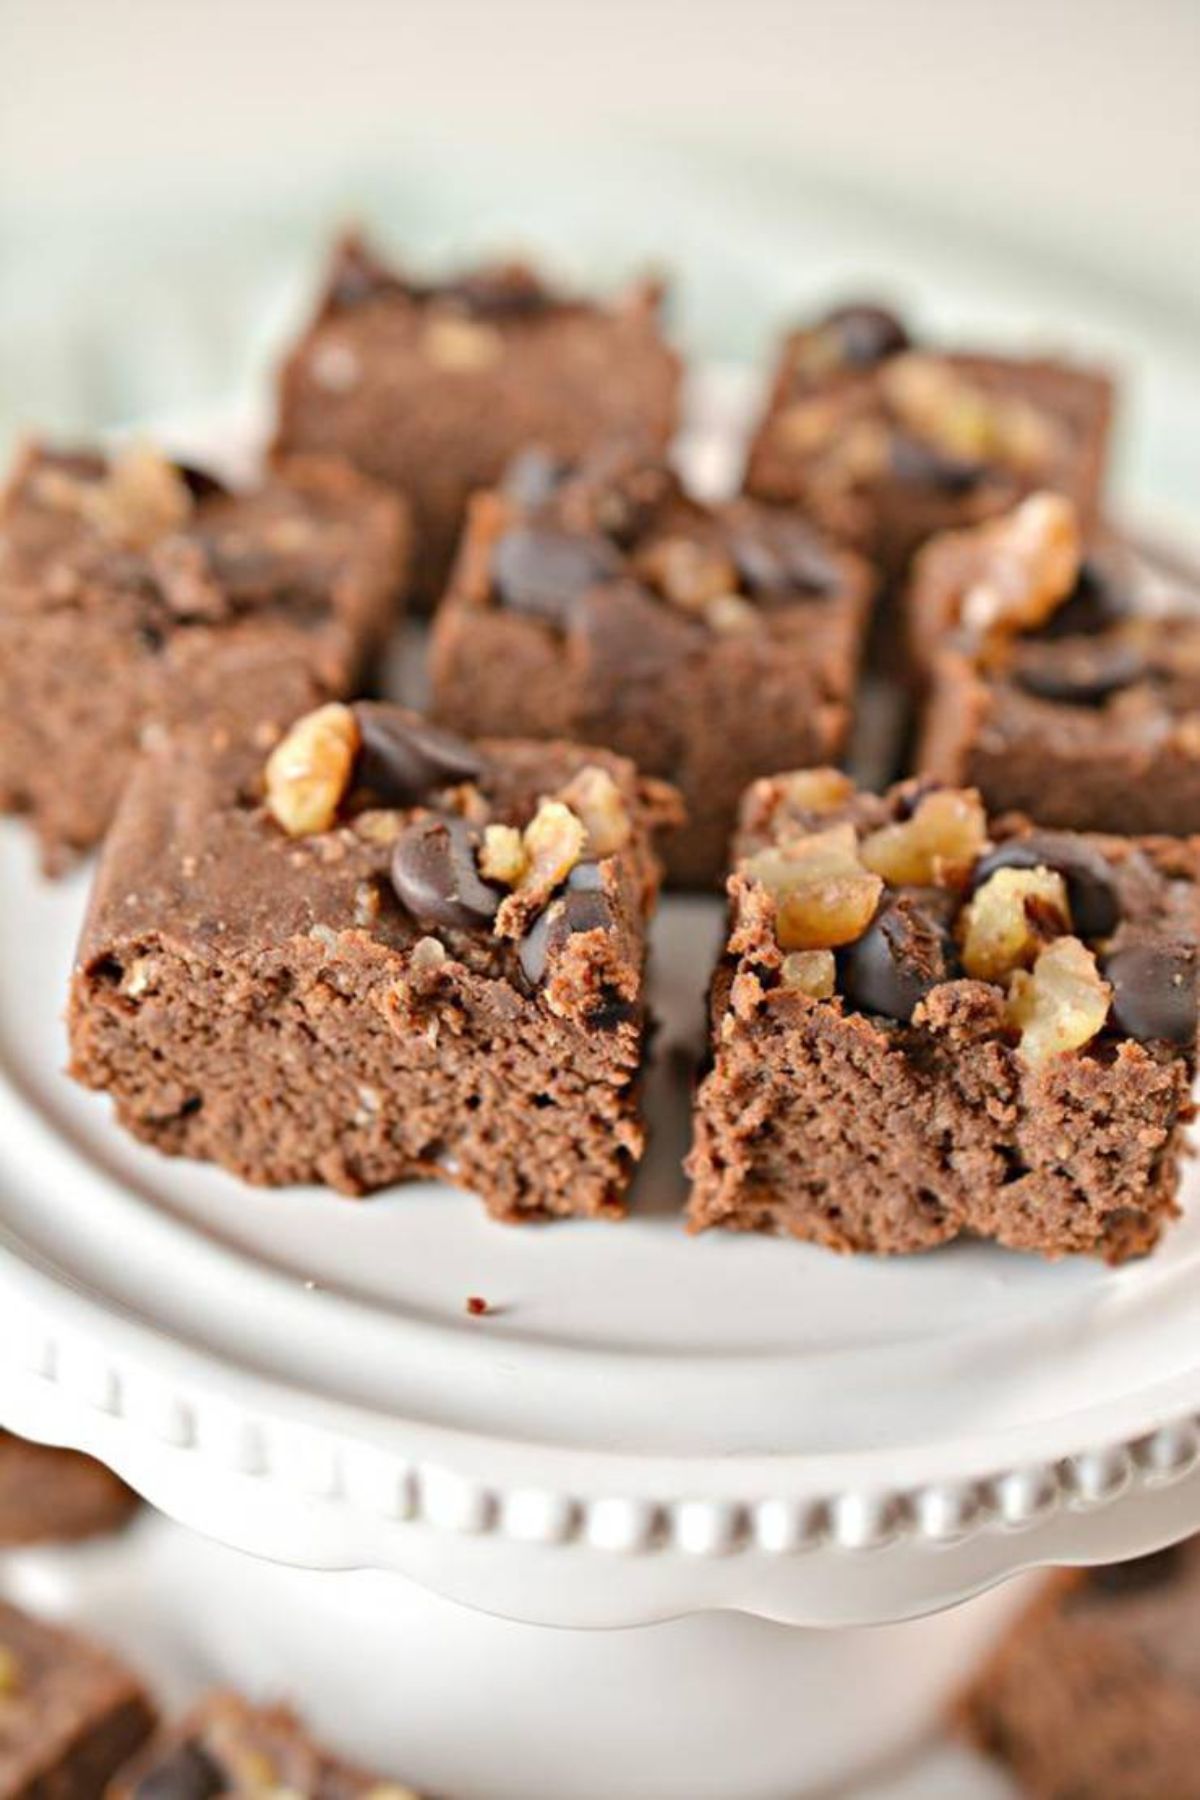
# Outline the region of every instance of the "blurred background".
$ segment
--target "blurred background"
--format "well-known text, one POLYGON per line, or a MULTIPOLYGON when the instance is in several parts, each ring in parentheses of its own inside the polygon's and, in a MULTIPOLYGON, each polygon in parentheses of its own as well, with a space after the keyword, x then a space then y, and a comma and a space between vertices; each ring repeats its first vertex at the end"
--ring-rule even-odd
POLYGON ((710 359, 760 359, 777 324, 812 301, 866 286, 898 298, 930 324, 988 339, 1078 344, 1129 371, 1124 490, 1137 505, 1196 512, 1200 493, 1200 4, 1195 0, 842 0, 837 6, 782 0, 206 0, 0 0, 0 441, 35 420, 64 431, 251 394, 310 288, 319 249, 337 221, 356 215, 426 266, 477 248, 532 248, 566 275, 604 287, 649 261, 676 273, 676 326, 687 348, 710 359))

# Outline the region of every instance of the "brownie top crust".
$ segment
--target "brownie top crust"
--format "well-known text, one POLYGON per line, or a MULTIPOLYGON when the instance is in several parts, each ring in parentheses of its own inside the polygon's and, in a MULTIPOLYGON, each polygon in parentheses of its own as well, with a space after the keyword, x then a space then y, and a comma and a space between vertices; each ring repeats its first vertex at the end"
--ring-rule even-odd
POLYGON ((195 628, 227 628, 284 617, 291 626, 382 625, 402 575, 407 530, 401 501, 342 464, 308 456, 282 460, 265 484, 249 492, 232 492, 210 475, 137 444, 105 455, 57 451, 34 444, 19 458, 0 504, 0 609, 12 615, 57 611, 103 612, 145 648, 159 649, 195 628))
POLYGON ((860 558, 836 549, 797 513, 743 498, 711 507, 688 498, 676 476, 661 462, 624 443, 610 446, 573 465, 533 448, 513 461, 498 492, 478 496, 453 589, 469 606, 499 609, 563 634, 581 633, 602 664, 639 671, 647 661, 673 662, 701 654, 714 639, 751 633, 807 636, 818 641, 831 611, 866 607, 872 578, 860 558))
POLYGON ((99 872, 79 952, 80 967, 136 995, 157 946, 196 960, 270 959, 296 939, 371 947, 430 986, 450 960, 562 1015, 609 1026, 641 1015, 644 928, 658 888, 654 832, 679 821, 678 800, 665 784, 641 780, 628 760, 563 743, 467 742, 396 706, 329 704, 301 717, 273 747, 198 729, 152 747, 134 772, 99 872))
POLYGON ((988 822, 977 793, 918 780, 901 783, 884 795, 861 794, 837 771, 816 769, 759 781, 746 792, 730 889, 733 912, 729 965, 716 1005, 752 1010, 763 1001, 804 1006, 820 1003, 863 1015, 918 1057, 926 1029, 959 1025, 1009 1046, 1026 1065, 1040 1065, 1060 1052, 1108 1058, 1130 1039, 1157 1056, 1194 1061, 1197 1020, 1197 848, 1195 840, 1129 839, 1040 829, 1017 817, 988 822))

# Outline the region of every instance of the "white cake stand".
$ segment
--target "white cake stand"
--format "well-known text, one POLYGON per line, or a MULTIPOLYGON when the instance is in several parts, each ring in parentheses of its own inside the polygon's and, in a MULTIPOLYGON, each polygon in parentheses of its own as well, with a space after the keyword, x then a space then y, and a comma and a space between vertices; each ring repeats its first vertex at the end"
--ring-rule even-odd
POLYGON ((951 1612, 1023 1569, 1131 1556, 1200 1528, 1200 1212, 1191 1173, 1186 1215, 1153 1258, 1114 1272, 1083 1260, 1054 1266, 976 1244, 893 1262, 717 1233, 690 1241, 680 1225, 686 1110, 681 1061, 700 1041, 703 988, 721 928, 717 903, 669 901, 657 927, 652 999, 663 1020, 650 1099, 657 1140, 629 1222, 511 1229, 489 1223, 473 1198, 424 1183, 357 1205, 314 1190, 260 1193, 210 1169, 162 1160, 115 1130, 106 1103, 65 1081, 62 1004, 87 873, 55 886, 39 880, 28 839, 11 823, 0 831, 0 1422, 24 1434, 97 1452, 165 1513, 243 1555, 197 1583, 184 1620, 229 1677, 296 1691, 331 1734, 430 1789, 470 1800, 609 1800, 672 1795, 777 1799, 845 1777, 918 1735, 1014 1599, 1012 1588, 951 1612), (468 1294, 490 1302, 487 1318, 466 1315, 468 1294))

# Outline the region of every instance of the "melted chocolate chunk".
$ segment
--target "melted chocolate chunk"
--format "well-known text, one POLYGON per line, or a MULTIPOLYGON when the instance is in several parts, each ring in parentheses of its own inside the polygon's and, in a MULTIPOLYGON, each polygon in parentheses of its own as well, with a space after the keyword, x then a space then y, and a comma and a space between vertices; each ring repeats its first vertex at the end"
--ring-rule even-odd
POLYGON ((816 533, 803 521, 782 511, 777 514, 757 508, 753 516, 734 530, 729 544, 740 578, 749 594, 764 599, 783 598, 797 590, 815 594, 831 592, 838 584, 838 569, 829 550, 816 533))
POLYGON ((610 928, 613 922, 611 906, 604 892, 601 872, 598 863, 577 864, 568 877, 564 892, 544 909, 518 945, 518 958, 522 972, 531 985, 538 986, 545 977, 551 958, 577 933, 610 928))
POLYGON ((1099 706, 1114 694, 1145 678, 1149 670, 1144 654, 1136 646, 1125 642, 1083 637, 1021 648, 1011 673, 1015 683, 1035 697, 1075 706, 1099 706))
POLYGON ((1159 1041, 1181 1046, 1194 1042, 1197 1026, 1197 947, 1191 943, 1132 932, 1123 935, 1104 962, 1103 974, 1113 987, 1112 1015, 1115 1023, 1130 1036, 1141 1042, 1159 1041))
POLYGON ((355 775, 355 784, 366 789, 383 805, 399 807, 413 804, 439 788, 478 779, 485 769, 485 760, 467 741, 412 714, 383 703, 358 702, 352 708, 361 736, 355 775))
POLYGON ((836 333, 841 364, 851 368, 869 368, 910 347, 910 339, 906 328, 896 315, 884 307, 867 303, 853 303, 834 309, 823 322, 823 327, 836 333))
POLYGON ((1180 1575, 1183 1559, 1181 1545, 1174 1545, 1160 1551, 1114 1564, 1088 1570, 1085 1592, 1102 1595, 1107 1598, 1120 1598, 1137 1595, 1168 1585, 1180 1575))
POLYGON ((504 475, 501 492, 518 506, 527 510, 537 510, 548 503, 571 473, 572 465, 543 447, 533 446, 520 451, 509 463, 504 475))
POLYGON ((907 1023, 916 1006, 934 987, 955 977, 959 968, 949 928, 957 905, 954 895, 936 888, 907 888, 886 897, 865 934, 839 954, 839 988, 860 1009, 907 1023))
POLYGON ((174 466, 194 500, 199 501, 227 494, 230 490, 218 477, 206 470, 187 463, 177 462, 174 466))
POLYGON ((1120 922, 1120 903, 1112 868, 1098 850, 1068 832, 1039 831, 1003 842, 979 860, 973 874, 973 892, 999 868, 1010 867, 1026 869, 1044 867, 1059 873, 1065 881, 1074 932, 1084 938, 1109 938, 1120 922))
POLYGON ((1110 552, 1102 555, 1094 555, 1085 560, 1074 590, 1033 636, 1044 639, 1089 635, 1105 630, 1128 616, 1132 609, 1132 574, 1117 556, 1110 552))
POLYGON ((602 535, 567 532, 553 526, 518 526, 501 537, 493 550, 492 573, 499 601, 509 609, 565 628, 570 622, 575 603, 584 592, 614 578, 621 569, 620 553, 602 535))
POLYGON ((481 878, 476 861, 477 838, 471 828, 461 818, 432 816, 411 823, 399 836, 393 849, 390 872, 392 885, 400 902, 419 924, 428 927, 450 927, 473 930, 490 925, 499 907, 503 891, 481 878))
POLYGON ((132 1800, 209 1800, 228 1791, 227 1776, 198 1743, 188 1741, 179 1745, 139 1781, 132 1800))
POLYGON ((981 463, 953 455, 904 431, 892 435, 890 450, 891 472, 896 479, 909 485, 933 488, 951 496, 959 496, 970 492, 982 480, 985 470, 981 463))

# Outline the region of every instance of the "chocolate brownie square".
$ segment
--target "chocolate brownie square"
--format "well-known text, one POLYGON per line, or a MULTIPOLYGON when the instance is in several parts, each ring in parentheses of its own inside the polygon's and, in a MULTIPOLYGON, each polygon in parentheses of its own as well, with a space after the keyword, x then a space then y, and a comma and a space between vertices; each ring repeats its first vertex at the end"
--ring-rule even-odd
POLYGON ((414 1176, 441 1177, 472 1189, 505 1221, 572 1214, 617 1215, 644 1143, 637 1096, 645 1036, 645 936, 659 881, 652 835, 677 816, 676 796, 601 749, 510 741, 469 744, 387 704, 329 704, 298 720, 270 754, 194 732, 154 748, 138 766, 105 849, 81 942, 69 1009, 73 1074, 113 1096, 121 1123, 164 1152, 213 1160, 258 1184, 320 1181, 356 1195, 414 1176))
POLYGON ((294 1796, 296 1800, 418 1800, 415 1792, 336 1757, 312 1738, 299 1718, 287 1706, 254 1706, 232 1692, 217 1692, 206 1697, 180 1722, 152 1740, 110 1786, 107 1800, 216 1800, 220 1796, 294 1796))
POLYGON ((872 580, 862 560, 835 550, 795 513, 743 499, 708 508, 688 498, 663 464, 612 450, 573 470, 536 452, 519 459, 502 489, 476 498, 452 583, 436 617, 431 656, 434 709, 441 721, 466 732, 569 737, 606 744, 677 786, 687 807, 687 824, 667 846, 667 876, 679 886, 711 886, 723 872, 739 796, 750 779, 780 767, 834 761, 846 745, 872 580))
POLYGON ((119 1478, 100 1463, 80 1453, 32 1443, 0 1429, 0 1549, 42 1542, 70 1541, 112 1531, 125 1524, 139 1505, 137 1497, 119 1478))
POLYGON ((906 605, 913 659, 927 686, 916 767, 938 779, 977 786, 991 811, 1022 810, 1050 825, 1125 833, 1200 833, 1200 617, 1194 592, 1152 573, 1112 534, 1086 544, 1074 507, 1060 495, 1037 494, 994 522, 933 538, 916 559, 906 605))
POLYGON ((711 1066, 699 1088, 690 1166, 692 1228, 772 1229, 843 1251, 915 1252, 968 1233, 1050 1256, 1093 1251, 1114 1262, 1151 1248, 1175 1211, 1182 1127, 1189 1115, 1197 1023, 1197 857, 1195 844, 1040 831, 1019 820, 988 822, 977 793, 910 781, 881 796, 855 792, 837 773, 812 771, 758 782, 747 793, 730 891, 730 937, 711 995, 711 1066))
POLYGON ((1050 1800, 1167 1800, 1200 1800, 1200 1541, 1194 1538, 1174 1548, 1111 1567, 1053 1575, 987 1661, 960 1708, 959 1718, 979 1747, 1002 1762, 1026 1793, 1050 1800))
POLYGON ((853 303, 789 334, 783 343, 768 404, 748 455, 747 488, 764 499, 800 504, 828 532, 870 555, 889 579, 902 574, 913 551, 933 532, 990 518, 1036 488, 1051 487, 1071 497, 1090 520, 1100 501, 1112 405, 1112 384, 1103 373, 1063 363, 917 345, 900 318, 880 307, 853 303))
POLYGON ((155 730, 211 714, 236 730, 265 717, 286 718, 320 698, 352 692, 391 620, 405 564, 407 527, 398 499, 344 466, 309 458, 285 463, 256 491, 234 494, 209 477, 138 446, 110 454, 65 454, 34 446, 19 458, 0 505, 0 810, 29 814, 50 870, 103 837, 140 741, 155 730))
POLYGON ((277 445, 283 451, 336 453, 403 491, 412 501, 418 534, 415 593, 431 603, 443 586, 469 494, 496 483, 508 458, 529 441, 544 442, 563 455, 577 456, 611 433, 637 432, 653 450, 663 448, 676 430, 680 363, 660 334, 661 288, 643 283, 609 305, 555 293, 532 269, 519 265, 484 265, 438 285, 425 284, 386 264, 358 237, 352 234, 336 245, 316 315, 285 361, 280 377, 277 445))
POLYGON ((141 1683, 110 1654, 76 1634, 51 1627, 0 1601, 0 1793, 8 1800, 98 1800, 114 1772, 133 1755, 155 1727, 155 1711, 141 1683))

